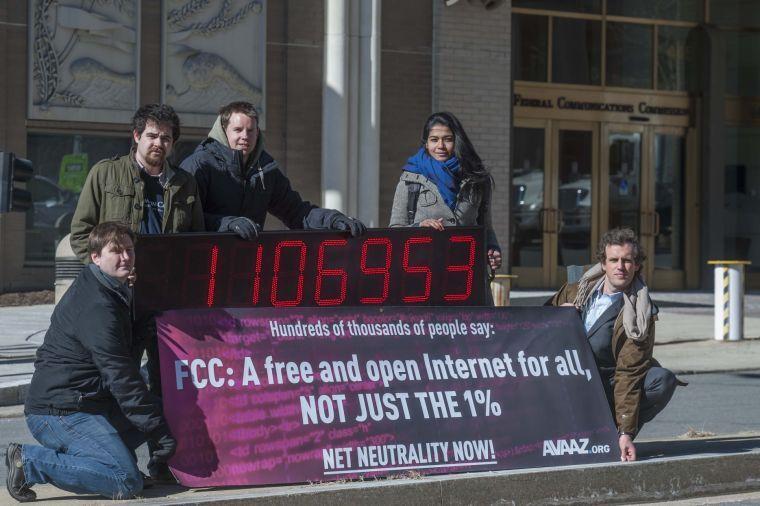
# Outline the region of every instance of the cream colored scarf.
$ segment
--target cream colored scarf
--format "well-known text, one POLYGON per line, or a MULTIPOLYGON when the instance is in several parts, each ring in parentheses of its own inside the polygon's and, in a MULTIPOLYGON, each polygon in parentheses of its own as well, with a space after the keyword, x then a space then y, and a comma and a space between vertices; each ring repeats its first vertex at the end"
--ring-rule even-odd
MULTIPOLYGON (((624 301, 623 312, 623 325, 627 336, 636 341, 642 340, 647 336, 649 323, 652 312, 652 304, 648 292, 648 288, 639 275, 636 275, 628 289, 623 294, 624 301)), ((597 263, 583 275, 579 281, 577 295, 573 302, 576 307, 583 308, 604 274, 601 264, 597 263)))

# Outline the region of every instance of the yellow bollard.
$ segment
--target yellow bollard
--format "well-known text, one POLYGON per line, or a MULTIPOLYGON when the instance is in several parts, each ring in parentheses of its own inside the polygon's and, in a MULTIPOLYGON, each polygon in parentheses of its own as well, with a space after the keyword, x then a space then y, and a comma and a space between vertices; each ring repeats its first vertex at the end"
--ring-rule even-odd
POLYGON ((512 280, 518 277, 517 275, 496 274, 491 281, 491 290, 495 306, 510 306, 510 293, 512 280))
POLYGON ((744 302, 744 266, 752 264, 749 260, 714 260, 706 262, 715 267, 714 285, 714 303, 715 309, 714 336, 716 340, 726 340, 735 341, 743 339, 744 322, 743 318, 744 302))

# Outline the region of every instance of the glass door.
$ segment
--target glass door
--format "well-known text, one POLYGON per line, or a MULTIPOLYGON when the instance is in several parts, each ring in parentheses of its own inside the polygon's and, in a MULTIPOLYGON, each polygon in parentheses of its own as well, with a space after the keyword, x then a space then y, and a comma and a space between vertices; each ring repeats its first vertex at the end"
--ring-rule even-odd
POLYGON ((526 288, 558 288, 567 278, 567 265, 588 265, 592 260, 594 242, 597 236, 597 220, 592 203, 596 201, 596 185, 592 183, 597 177, 598 155, 598 124, 576 122, 516 119, 514 130, 512 166, 513 170, 512 189, 513 242, 511 252, 512 272, 518 276, 515 286, 526 288))
POLYGON ((553 123, 552 133, 553 143, 553 170, 551 176, 551 200, 545 212, 548 230, 552 231, 548 272, 550 277, 548 286, 557 287, 567 280, 567 267, 573 265, 586 265, 593 262, 594 247, 598 234, 598 218, 597 214, 598 190, 598 123, 588 123, 559 121, 553 123))
POLYGON ((510 249, 512 272, 518 276, 514 286, 534 288, 546 286, 549 280, 545 273, 546 249, 550 241, 545 220, 547 173, 549 156, 548 141, 550 132, 547 120, 515 120, 512 147, 512 244, 510 249))
POLYGON ((604 142, 602 148, 602 208, 600 224, 602 232, 617 227, 628 227, 636 231, 648 256, 642 273, 649 286, 656 289, 685 289, 685 263, 684 250, 686 242, 686 186, 685 182, 686 152, 686 129, 654 126, 605 124, 602 128, 604 142))
POLYGON ((642 215, 645 189, 642 179, 642 170, 648 161, 647 153, 644 148, 645 128, 637 125, 614 125, 606 124, 603 128, 603 136, 606 140, 603 150, 603 179, 602 200, 607 206, 601 218, 602 231, 618 227, 630 227, 640 235, 646 235, 646 229, 642 227, 643 219, 642 215))
POLYGON ((685 289, 687 220, 686 213, 688 208, 686 204, 687 193, 686 178, 687 139, 684 128, 653 128, 650 134, 652 158, 648 175, 648 185, 651 189, 646 206, 650 215, 648 252, 649 258, 646 268, 647 278, 655 289, 685 289))

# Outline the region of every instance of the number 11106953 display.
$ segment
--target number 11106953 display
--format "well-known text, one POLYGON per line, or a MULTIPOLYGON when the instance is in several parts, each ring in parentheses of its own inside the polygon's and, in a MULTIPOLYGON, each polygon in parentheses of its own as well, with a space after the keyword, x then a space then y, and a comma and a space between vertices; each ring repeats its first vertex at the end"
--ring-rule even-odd
POLYGON ((420 228, 392 229, 374 229, 358 238, 332 232, 305 231, 269 232, 262 234, 256 242, 243 241, 231 234, 189 234, 140 236, 137 243, 137 276, 135 299, 138 310, 157 310, 212 307, 265 307, 399 305, 445 306, 450 305, 478 306, 486 303, 484 232, 480 227, 460 227, 437 231, 420 228))

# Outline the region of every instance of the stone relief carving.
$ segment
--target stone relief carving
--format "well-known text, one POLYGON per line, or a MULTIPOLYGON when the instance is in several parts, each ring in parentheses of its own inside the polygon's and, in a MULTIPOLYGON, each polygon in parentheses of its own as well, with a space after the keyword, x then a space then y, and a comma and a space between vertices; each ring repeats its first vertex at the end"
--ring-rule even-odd
POLYGON ((263 91, 265 78, 266 25, 264 0, 224 0, 220 1, 200 0, 166 0, 164 4, 163 100, 174 107, 181 116, 183 124, 188 126, 211 127, 220 106, 235 100, 245 100, 255 104, 262 114, 263 123, 263 91))
POLYGON ((128 122, 136 107, 137 96, 138 26, 139 13, 137 0, 34 0, 30 5, 30 42, 31 60, 30 118, 43 119, 113 122, 128 122))

